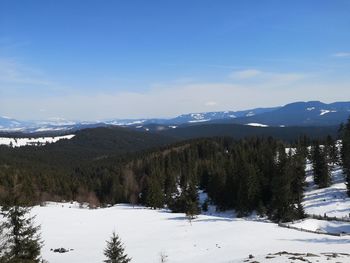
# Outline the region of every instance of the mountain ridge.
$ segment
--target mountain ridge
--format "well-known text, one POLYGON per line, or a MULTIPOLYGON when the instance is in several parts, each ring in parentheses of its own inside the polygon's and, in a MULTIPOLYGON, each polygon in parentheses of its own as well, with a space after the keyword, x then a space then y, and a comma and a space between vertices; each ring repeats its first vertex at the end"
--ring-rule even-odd
POLYGON ((282 106, 262 108, 262 107, 238 111, 221 111, 203 112, 182 114, 170 119, 161 118, 121 119, 112 119, 101 121, 94 121, 88 122, 63 120, 65 119, 42 121, 21 121, 7 117, 0 117, 0 132, 21 132, 30 133, 63 131, 73 131, 88 128, 108 126, 108 125, 130 127, 137 129, 142 129, 148 131, 153 127, 159 125, 168 128, 176 128, 179 126, 200 123, 232 123, 250 125, 272 126, 276 127, 293 126, 329 126, 338 125, 347 120, 350 114, 350 102, 344 101, 329 103, 329 104, 318 101, 297 101, 282 106))

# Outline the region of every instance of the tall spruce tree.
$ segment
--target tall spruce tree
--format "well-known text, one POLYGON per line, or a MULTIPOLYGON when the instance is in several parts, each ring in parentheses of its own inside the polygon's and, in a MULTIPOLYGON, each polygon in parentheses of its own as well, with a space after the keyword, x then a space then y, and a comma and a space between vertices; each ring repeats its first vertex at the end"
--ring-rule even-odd
POLYGON ((306 153, 303 146, 299 144, 298 144, 296 148, 295 154, 292 156, 290 156, 290 170, 292 175, 291 188, 293 196, 293 201, 297 207, 296 210, 296 218, 300 219, 305 217, 305 212, 303 207, 301 203, 303 198, 305 180, 306 178, 306 171, 305 173, 306 165, 306 153))
POLYGON ((319 141, 315 141, 314 144, 313 148, 312 161, 313 166, 314 180, 315 184, 317 184, 319 188, 324 188, 330 186, 331 182, 331 179, 330 172, 325 151, 321 149, 319 141))
POLYGON ((187 216, 190 220, 194 219, 196 215, 198 215, 200 212, 199 201, 198 194, 196 186, 194 182, 190 181, 190 182, 184 194, 185 194, 185 212, 187 216))
POLYGON ((12 206, 13 207, 3 208, 1 213, 5 220, 1 225, 0 228, 2 236, 2 248, 0 262, 19 263, 19 262, 28 263, 36 263, 41 262, 40 254, 42 243, 39 231, 41 226, 34 226, 34 217, 30 217, 29 214, 30 209, 26 207, 12 206))
POLYGON ((157 179, 156 175, 150 175, 146 180, 146 186, 143 193, 143 197, 147 206, 152 208, 155 209, 159 208, 163 208, 164 204, 165 194, 164 194, 158 178, 157 179))
POLYGON ((131 258, 128 257, 124 250, 125 250, 121 241, 118 235, 114 232, 113 233, 109 241, 105 241, 107 242, 107 246, 105 250, 104 249, 104 254, 107 259, 103 262, 110 263, 127 263, 131 261, 131 258))
POLYGON ((295 207, 293 203, 291 184, 293 171, 290 166, 290 162, 283 145, 280 145, 278 149, 277 160, 276 164, 277 168, 273 178, 272 192, 273 196, 272 202, 270 210, 270 216, 273 220, 278 221, 290 221, 294 219, 294 209, 295 207))
POLYGON ((334 168, 338 163, 339 162, 338 153, 337 141, 333 139, 329 134, 326 139, 325 146, 325 153, 327 157, 327 161, 331 166, 331 168, 334 168))

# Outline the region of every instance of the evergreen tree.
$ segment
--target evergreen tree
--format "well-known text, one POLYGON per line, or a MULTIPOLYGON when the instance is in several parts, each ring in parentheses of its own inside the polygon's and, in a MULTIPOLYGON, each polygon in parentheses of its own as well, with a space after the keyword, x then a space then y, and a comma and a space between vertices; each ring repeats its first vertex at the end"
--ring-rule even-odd
POLYGON ((25 207, 15 206, 7 208, 3 208, 1 213, 5 220, 0 227, 3 242, 2 247, 0 262, 19 263, 19 262, 28 263, 34 263, 41 262, 40 254, 42 243, 39 231, 41 226, 34 226, 34 217, 28 216, 30 209, 25 207))
POLYGON ((314 177, 314 181, 319 187, 320 188, 324 188, 330 186, 331 182, 331 180, 329 168, 327 161, 326 155, 324 150, 322 150, 320 146, 318 141, 315 141, 313 148, 313 154, 312 158, 314 177))
POLYGON ((194 219, 196 215, 200 214, 199 200, 198 196, 197 189, 194 183, 191 182, 185 192, 185 212, 187 216, 190 220, 194 219))
POLYGON ((154 209, 161 208, 163 208, 164 204, 164 201, 165 197, 161 186, 159 180, 155 175, 150 175, 146 180, 146 186, 144 190, 143 197, 146 205, 154 209))
POLYGON ((332 169, 338 162, 338 149, 336 140, 332 140, 334 139, 330 135, 328 136, 327 136, 325 144, 325 152, 327 156, 327 159, 328 163, 332 165, 332 169))
POLYGON ((246 156, 248 154, 244 151, 240 150, 237 158, 237 162, 235 170, 237 175, 239 176, 239 182, 237 192, 237 196, 236 209, 238 213, 238 216, 245 216, 249 214, 253 209, 258 199, 259 193, 258 175, 257 170, 254 165, 250 162, 246 156))
POLYGON ((303 146, 299 144, 298 144, 294 155, 290 157, 292 174, 293 174, 291 185, 293 196, 293 198, 297 204, 301 204, 302 199, 303 197, 304 187, 306 176, 306 171, 305 173, 306 165, 306 158, 307 154, 306 154, 303 146))
POLYGON ((285 152, 285 148, 280 144, 277 154, 276 171, 273 178, 272 192, 273 196, 270 211, 270 216, 273 220, 278 221, 291 221, 293 218, 293 208, 291 184, 291 170, 289 169, 289 165, 288 158, 285 152))
POLYGON ((105 241, 107 242, 107 246, 105 250, 104 249, 104 254, 107 259, 103 262, 110 263, 127 263, 131 261, 131 258, 130 258, 125 254, 123 245, 118 235, 116 235, 114 231, 109 241, 105 241))

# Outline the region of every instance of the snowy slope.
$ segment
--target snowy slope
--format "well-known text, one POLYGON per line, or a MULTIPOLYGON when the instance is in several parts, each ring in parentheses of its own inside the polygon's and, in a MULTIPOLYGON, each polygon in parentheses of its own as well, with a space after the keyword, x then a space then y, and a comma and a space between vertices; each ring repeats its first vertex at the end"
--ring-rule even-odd
POLYGON ((0 131, 9 129, 15 131, 19 131, 21 130, 24 123, 23 123, 19 121, 6 116, 0 116, 0 131))
MULTIPOLYGON (((242 262, 251 254, 265 259, 265 255, 282 251, 306 253, 337 252, 348 252, 349 248, 350 237, 335 237, 306 233, 278 227, 276 224, 256 221, 252 219, 239 219, 224 217, 201 215, 190 224, 185 218, 184 214, 175 214, 162 210, 152 210, 141 207, 133 207, 125 205, 119 205, 109 208, 92 210, 86 209, 79 209, 76 205, 51 203, 46 207, 37 206, 31 212, 37 215, 36 221, 42 224, 42 234, 45 244, 43 251, 43 257, 52 263, 75 262, 73 263, 102 262, 105 242, 114 230, 118 233, 125 244, 127 253, 133 258, 133 262, 139 263, 159 262, 161 252, 168 255, 168 262, 194 263, 233 262, 242 262), (55 253, 49 249, 62 247, 73 250, 64 254, 55 253)), ((265 261, 269 262, 285 262, 283 261, 265 261)), ((335 261, 322 261, 326 262, 337 262, 335 261)))
POLYGON ((0 137, 0 145, 5 145, 13 147, 32 146, 40 146, 45 145, 50 143, 54 143, 60 140, 73 138, 75 135, 71 134, 73 135, 68 135, 52 137, 48 137, 30 138, 16 138, 0 137))
POLYGON ((337 234, 342 233, 350 233, 350 222, 330 221, 311 219, 306 219, 289 225, 291 226, 308 230, 313 231, 328 233, 333 233, 337 234))
MULTIPOLYGON (((93 209, 79 208, 78 203, 48 203, 46 207, 36 206, 32 211, 32 215, 37 215, 36 220, 42 227, 42 236, 45 243, 43 250, 43 257, 53 263, 72 262, 76 263, 95 262, 102 262, 104 258, 103 253, 105 242, 114 230, 118 233, 125 244, 126 250, 136 263, 160 262, 160 254, 167 255, 167 262, 216 263, 258 262, 263 263, 302 262, 323 263, 350 262, 349 247, 350 235, 336 236, 329 236, 321 232, 339 233, 350 233, 350 223, 343 222, 308 219, 290 223, 291 226, 321 233, 317 234, 299 231, 280 227, 276 224, 260 219, 255 216, 241 219, 234 217, 233 211, 218 213, 210 207, 209 211, 205 214, 200 215, 190 223, 182 213, 171 213, 165 210, 153 210, 139 206, 133 207, 129 205, 118 205, 108 208, 93 209), (70 249, 66 254, 54 253, 51 249, 62 248, 70 249)), ((333 184, 330 188, 319 189, 313 184, 312 167, 308 163, 307 168, 307 181, 309 185, 305 190, 305 197, 303 203, 308 214, 335 216, 339 217, 348 216, 350 209, 350 200, 346 195, 346 189, 341 169, 337 168, 332 173, 333 184)), ((201 202, 206 199, 206 193, 199 192, 201 202)))
MULTIPOLYGON (((248 218, 241 219, 234 217, 233 211, 228 211, 224 213, 216 213, 211 206, 207 213, 200 215, 190 223, 182 213, 171 213, 166 210, 153 210, 139 206, 133 207, 129 205, 118 205, 108 208, 92 209, 82 208, 76 203, 49 203, 45 206, 35 206, 31 213, 37 216, 35 221, 41 225, 42 236, 45 243, 43 250, 43 257, 52 263, 75 262, 73 263, 100 262, 104 260, 103 251, 106 241, 114 230, 118 233, 125 244, 126 250, 136 263, 160 262, 160 254, 168 255, 168 263, 184 262, 199 263, 219 263, 258 262, 263 263, 302 262, 323 263, 350 262, 349 248, 350 236, 330 236, 322 233, 318 234, 304 232, 280 227, 276 224, 261 219, 253 215, 248 218), (55 253, 51 250, 62 247, 70 250, 66 254, 55 253)), ((303 203, 306 213, 320 215, 325 213, 329 216, 348 217, 350 210, 350 200, 346 195, 346 188, 341 169, 337 168, 332 172, 333 185, 328 188, 319 189, 313 184, 312 167, 308 163, 307 168, 307 181, 309 185, 305 190, 305 195, 303 203)), ((350 233, 350 223, 343 222, 308 219, 291 223, 292 226, 312 231, 336 233, 350 233)), ((201 192, 199 197, 202 203, 206 198, 206 194, 201 192)))
MULTIPOLYGON (((350 214, 350 199, 347 195, 346 190, 345 179, 341 169, 338 166, 332 173, 332 184, 330 187, 322 189, 318 189, 316 185, 313 182, 313 176, 310 171, 305 181, 310 185, 305 191, 303 205, 307 214, 321 215, 322 216, 325 214, 330 217, 345 217, 349 218, 350 214)), ((308 164, 307 170, 311 171, 311 164, 308 164)))

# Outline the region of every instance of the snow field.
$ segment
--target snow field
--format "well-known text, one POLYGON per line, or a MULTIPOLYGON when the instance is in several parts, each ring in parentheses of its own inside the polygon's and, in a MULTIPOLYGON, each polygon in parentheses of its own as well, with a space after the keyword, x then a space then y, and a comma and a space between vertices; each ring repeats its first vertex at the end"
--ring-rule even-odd
POLYGON ((30 138, 14 138, 0 137, 0 145, 5 145, 13 147, 19 147, 33 145, 31 146, 44 145, 51 143, 54 143, 60 140, 67 139, 72 139, 75 135, 71 134, 73 135, 68 135, 52 137, 48 137, 30 138))
POLYGON ((42 236, 45 243, 43 250, 43 257, 52 263, 75 262, 73 263, 100 262, 104 261, 103 250, 107 241, 114 230, 118 233, 125 245, 127 253, 133 258, 133 262, 147 263, 152 262, 160 262, 160 253, 168 255, 168 262, 197 263, 230 262, 240 262, 251 254, 255 256, 260 256, 281 251, 308 253, 333 252, 347 252, 349 248, 350 237, 337 237, 307 233, 278 227, 276 224, 258 221, 253 219, 239 219, 225 216, 221 217, 215 216, 201 215, 190 224, 183 214, 170 213, 164 210, 153 210, 141 207, 134 207, 127 205, 117 205, 112 207, 92 210, 88 209, 79 209, 77 204, 61 203, 50 203, 45 207, 35 206, 31 213, 37 215, 36 222, 42 224, 42 236), (63 254, 55 253, 49 250, 62 247, 75 250, 63 254))
MULTIPOLYGON (((334 171, 332 171, 332 184, 330 187, 322 189, 318 189, 316 185, 313 182, 313 176, 311 172, 307 175, 306 181, 309 185, 305 192, 304 197, 303 204, 306 214, 319 215, 324 216, 325 214, 329 217, 336 217, 349 219, 350 213, 350 199, 347 195, 345 180, 342 171, 339 167, 336 167, 334 171)), ((306 171, 311 171, 311 164, 308 164, 306 171)))

